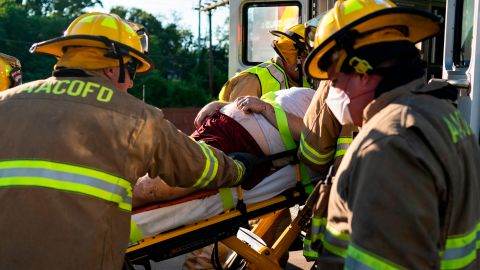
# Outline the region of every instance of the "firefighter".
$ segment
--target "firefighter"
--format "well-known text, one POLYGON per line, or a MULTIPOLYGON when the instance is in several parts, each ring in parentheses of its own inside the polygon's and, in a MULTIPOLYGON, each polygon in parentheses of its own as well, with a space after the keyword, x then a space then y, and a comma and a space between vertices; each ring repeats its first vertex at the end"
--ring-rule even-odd
POLYGON ((362 127, 343 159, 336 174, 331 191, 327 219, 322 220, 322 245, 317 263, 318 269, 382 269, 480 269, 477 238, 480 216, 478 204, 480 186, 479 149, 478 142, 469 126, 456 109, 451 100, 456 98, 456 90, 445 83, 425 83, 425 66, 414 44, 438 34, 441 19, 433 14, 411 8, 399 7, 387 0, 350 0, 336 2, 335 7, 326 14, 319 24, 315 39, 314 49, 305 61, 305 72, 315 79, 330 79, 338 101, 333 107, 342 120, 362 127))
MULTIPOLYGON (((265 94, 283 89, 300 86, 311 88, 304 75, 302 66, 307 54, 307 45, 304 38, 306 29, 304 24, 298 24, 291 27, 285 32, 274 30, 270 33, 276 36, 272 46, 276 53, 275 57, 269 61, 260 64, 254 67, 245 70, 236 75, 226 82, 219 93, 219 101, 213 101, 203 107, 197 115, 194 121, 196 128, 200 128, 203 122, 216 111, 220 109, 227 104, 234 101, 238 98, 245 96, 253 96, 260 97, 265 94)), ((206 247, 188 254, 184 269, 192 270, 195 269, 213 269, 210 262, 211 252, 211 248, 206 247)), ((272 245, 291 221, 290 211, 286 209, 279 212, 273 227, 263 238, 267 244, 272 245)), ((227 253, 226 249, 221 244, 219 249, 223 260, 227 253)), ((282 259, 281 264, 285 265, 288 258, 288 253, 282 259)), ((259 219, 251 222, 253 224, 259 222, 259 219)), ((301 122, 301 119, 292 119, 292 121, 296 120, 301 122)))
POLYGON ((244 70, 227 81, 222 88, 219 94, 219 101, 212 102, 203 107, 195 119, 195 125, 197 128, 202 124, 206 117, 222 107, 227 103, 235 101, 238 97, 247 96, 255 96, 260 97, 266 93, 297 86, 301 86, 311 88, 304 76, 302 66, 307 54, 307 49, 304 37, 305 32, 305 28, 304 24, 298 24, 291 27, 285 32, 274 30, 270 32, 277 37, 273 42, 272 46, 276 53, 275 57, 269 61, 260 64, 254 67, 244 70))
POLYGON ((0 53, 0 91, 3 91, 21 84, 22 82, 22 77, 21 66, 20 61, 16 58, 6 54, 0 53))
POLYGON ((132 86, 136 73, 146 73, 154 67, 141 44, 141 36, 116 15, 94 12, 79 16, 70 25, 63 36, 32 45, 30 52, 53 55, 58 59, 51 78, 27 83, 0 94, 0 126, 10 131, 2 135, 0 159, 0 206, 2 244, 0 248, 0 269, 120 269, 128 243, 131 211, 132 186, 138 178, 148 173, 152 177, 159 176, 172 186, 214 188, 239 184, 250 169, 248 160, 239 156, 245 164, 231 159, 218 150, 192 140, 163 118, 162 111, 139 100, 126 92, 132 86))
MULTIPOLYGON (((314 81, 318 86, 317 90, 310 104, 303 120, 304 124, 300 139, 298 155, 299 160, 313 170, 319 173, 322 184, 317 194, 313 194, 316 198, 317 202, 313 210, 313 214, 310 223, 307 227, 306 234, 304 241, 304 256, 309 261, 316 260, 318 255, 317 248, 321 238, 319 225, 321 220, 327 216, 327 208, 331 183, 325 179, 333 176, 338 168, 342 159, 353 139, 354 135, 358 133, 358 127, 352 124, 338 121, 334 114, 337 111, 332 111, 329 107, 335 104, 336 96, 334 91, 330 91, 331 86, 329 80, 324 80, 318 81, 314 81)), ((306 23, 306 30, 307 48, 308 52, 313 51, 314 37, 318 23, 325 13, 323 13, 306 23)))
POLYGON ((311 169, 318 172, 323 182, 317 194, 315 194, 317 202, 314 207, 312 217, 304 242, 304 255, 308 261, 316 260, 318 255, 317 248, 319 244, 321 237, 319 225, 323 219, 327 216, 327 207, 330 193, 331 183, 328 179, 334 176, 344 156, 354 137, 358 132, 358 127, 353 124, 338 121, 335 115, 336 111, 331 111, 330 106, 334 107, 336 98, 335 90, 331 90, 330 82, 326 80, 322 80, 308 108, 304 118, 304 126, 301 134, 298 153, 299 160, 311 169))

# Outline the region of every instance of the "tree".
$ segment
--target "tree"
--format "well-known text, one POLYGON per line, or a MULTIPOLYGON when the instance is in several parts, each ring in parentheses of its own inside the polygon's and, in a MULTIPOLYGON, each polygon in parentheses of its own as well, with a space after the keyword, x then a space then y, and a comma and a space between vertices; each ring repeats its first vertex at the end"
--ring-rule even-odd
MULTIPOLYGON (((208 58, 207 49, 204 45, 198 46, 190 30, 182 29, 176 22, 181 18, 174 18, 173 22, 167 23, 149 13, 137 8, 127 9, 120 7, 115 7, 110 11, 127 20, 141 24, 148 29, 150 43, 149 56, 154 63, 155 69, 150 73, 136 78, 135 87, 129 92, 139 98, 143 98, 143 87, 146 91, 145 96, 146 102, 159 107, 182 107, 201 106, 216 98, 208 93, 208 58)), ((56 62, 55 58, 50 56, 28 53, 32 44, 61 36, 72 20, 73 14, 83 12, 83 8, 102 2, 98 0, 92 1, 70 0, 65 1, 55 0, 28 0, 27 5, 22 5, 20 0, 0 0, 0 51, 17 57, 22 63, 24 82, 49 77, 56 62), (74 13, 64 16, 65 9, 74 13)), ((227 43, 222 43, 213 48, 214 58, 214 85, 218 92, 227 78, 227 43)))
POLYGON ((60 16, 64 17, 73 18, 78 16, 83 13, 83 10, 88 7, 91 7, 97 5, 103 6, 102 0, 93 0, 89 1, 83 0, 27 0, 24 7, 30 15, 42 16, 60 16))

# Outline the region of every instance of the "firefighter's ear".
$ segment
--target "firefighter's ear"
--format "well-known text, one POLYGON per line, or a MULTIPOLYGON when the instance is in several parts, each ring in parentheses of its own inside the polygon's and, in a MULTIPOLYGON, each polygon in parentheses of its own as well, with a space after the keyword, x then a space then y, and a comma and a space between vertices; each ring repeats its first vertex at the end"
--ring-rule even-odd
POLYGON ((376 74, 371 74, 367 73, 362 75, 359 74, 360 78, 360 82, 361 86, 368 88, 372 88, 370 87, 376 88, 380 82, 382 78, 382 77, 376 74))
POLYGON ((113 68, 109 67, 107 68, 103 68, 102 70, 105 75, 110 78, 114 75, 114 71, 113 68))

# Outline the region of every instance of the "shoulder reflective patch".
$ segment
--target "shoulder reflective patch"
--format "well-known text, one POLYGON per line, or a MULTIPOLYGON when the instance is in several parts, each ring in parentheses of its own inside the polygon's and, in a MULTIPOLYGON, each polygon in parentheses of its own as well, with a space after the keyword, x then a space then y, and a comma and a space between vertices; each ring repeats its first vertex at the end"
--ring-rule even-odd
POLYGON ((451 137, 454 143, 457 143, 459 139, 466 138, 464 137, 470 136, 473 134, 471 129, 466 121, 467 120, 464 120, 459 111, 454 111, 456 112, 451 113, 448 115, 443 117, 443 119, 447 126, 450 132, 451 137))
POLYGON ((87 96, 94 95, 97 101, 102 102, 109 102, 112 98, 114 94, 114 90, 96 83, 87 81, 75 80, 60 80, 55 82, 47 81, 35 87, 26 88, 22 91, 29 93, 40 94, 69 95, 67 96, 87 98, 87 96))

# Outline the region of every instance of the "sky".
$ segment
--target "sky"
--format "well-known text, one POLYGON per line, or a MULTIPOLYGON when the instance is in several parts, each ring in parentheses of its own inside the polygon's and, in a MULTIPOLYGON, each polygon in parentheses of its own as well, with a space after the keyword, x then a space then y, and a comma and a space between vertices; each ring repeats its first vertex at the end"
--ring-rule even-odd
MULTIPOLYGON (((90 11, 96 11, 109 12, 112 6, 122 6, 128 8, 134 7, 142 9, 156 16, 163 23, 169 23, 173 22, 173 14, 176 14, 181 20, 177 22, 181 28, 190 29, 196 38, 198 35, 198 10, 194 10, 199 4, 199 0, 102 0, 103 8, 99 6, 87 9, 90 11)), ((226 19, 229 15, 228 5, 212 10, 212 29, 214 38, 212 43, 216 44, 215 36, 215 32, 218 27, 224 25, 226 19)), ((206 12, 201 12, 201 36, 205 38, 208 33, 208 17, 206 12)), ((211 0, 203 0, 202 3, 215 2, 211 0)), ((228 25, 226 29, 228 30, 228 25)))

